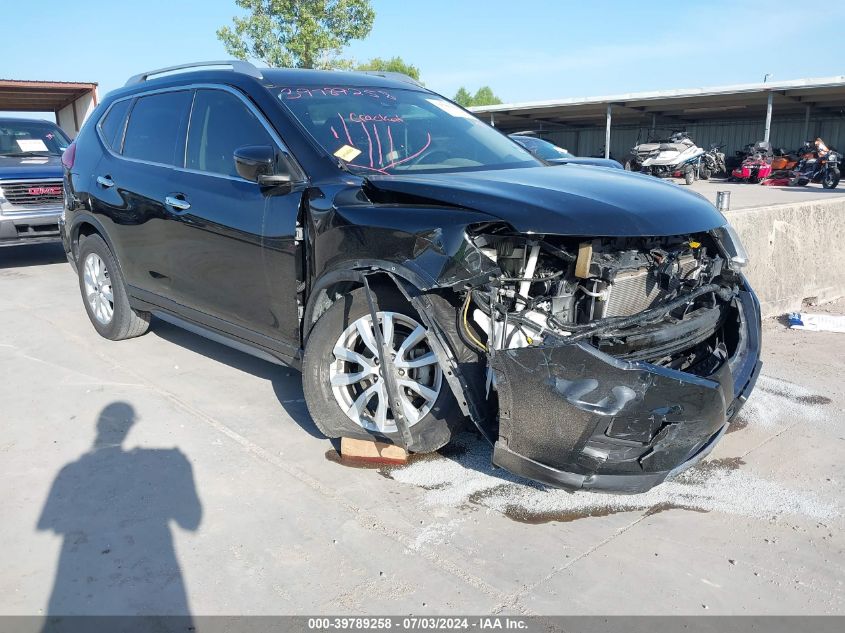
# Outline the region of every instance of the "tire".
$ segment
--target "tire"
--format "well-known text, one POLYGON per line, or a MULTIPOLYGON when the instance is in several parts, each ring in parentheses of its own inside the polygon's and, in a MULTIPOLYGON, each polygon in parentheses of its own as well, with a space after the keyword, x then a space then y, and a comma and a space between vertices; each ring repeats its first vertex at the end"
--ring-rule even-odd
MULTIPOLYGON (((465 420, 446 380, 446 370, 436 362, 418 370, 408 369, 404 379, 408 382, 418 381, 431 388, 437 385, 437 396, 414 410, 421 416, 410 423, 411 444, 405 442, 393 419, 393 409, 388 406, 383 418, 379 421, 381 384, 387 387, 382 377, 372 371, 377 357, 373 349, 366 346, 356 325, 360 325, 372 335, 370 312, 364 288, 359 288, 340 298, 322 315, 309 334, 305 349, 302 372, 305 400, 315 424, 324 435, 331 438, 346 437, 377 440, 395 444, 414 452, 432 452, 448 443, 453 434, 464 428, 465 420), (335 352, 337 346, 357 353, 368 361, 368 365, 340 360, 335 352), (369 370, 370 374, 357 383, 332 385, 332 378, 339 381, 365 373, 369 370), (352 410, 363 396, 366 409, 363 415, 352 410), (371 389, 375 391, 368 397, 363 394, 371 389), (355 422, 349 415, 358 416, 355 422), (357 347, 349 341, 358 341, 357 347)), ((401 351, 400 337, 410 338, 407 333, 423 322, 397 289, 386 290, 373 290, 378 315, 390 314, 394 329, 393 349, 401 351)), ((458 359, 474 353, 447 332, 447 337, 458 359)), ((399 384, 404 404, 410 402, 418 403, 426 398, 405 386, 399 384)), ((428 356, 427 337, 411 347, 407 353, 428 356)), ((439 300, 436 312, 445 309, 455 317, 457 310, 440 297, 430 296, 439 300)), ((477 381, 479 375, 464 371, 464 375, 477 381)))
POLYGON ((684 180, 687 185, 692 185, 695 180, 695 171, 693 167, 690 166, 685 169, 684 174, 684 180))
POLYGON ((145 333, 149 329, 150 313, 136 310, 130 306, 122 274, 114 256, 105 242, 99 235, 95 234, 82 238, 78 250, 78 274, 81 296, 88 316, 95 329, 102 337, 117 341, 136 337, 145 333))
POLYGON ((700 170, 700 178, 703 180, 709 180, 711 176, 711 171, 706 167, 702 167, 700 170))
POLYGON ((840 171, 837 167, 826 170, 826 171, 822 179, 822 185, 824 189, 834 189, 838 186, 840 179, 840 171))
POLYGON ((641 166, 635 159, 630 159, 625 162, 624 167, 625 171, 641 171, 641 166))

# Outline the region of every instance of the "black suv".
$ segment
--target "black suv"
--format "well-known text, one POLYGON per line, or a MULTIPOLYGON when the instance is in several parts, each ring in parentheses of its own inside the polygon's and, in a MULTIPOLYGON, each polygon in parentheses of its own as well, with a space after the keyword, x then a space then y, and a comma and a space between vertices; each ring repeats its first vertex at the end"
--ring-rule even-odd
POLYGON ((549 167, 513 141, 457 105, 402 76, 348 72, 260 69, 242 61, 169 68, 136 76, 100 104, 64 156, 66 211, 62 234, 92 325, 102 336, 118 341, 145 333, 152 314, 248 352, 302 369, 306 401, 315 423, 328 437, 376 438, 422 453, 439 449, 469 421, 494 445, 493 462, 511 471, 558 486, 633 491, 648 489, 708 453, 752 389, 759 370, 759 305, 741 272, 746 256, 732 228, 708 201, 668 183, 618 170, 549 167))

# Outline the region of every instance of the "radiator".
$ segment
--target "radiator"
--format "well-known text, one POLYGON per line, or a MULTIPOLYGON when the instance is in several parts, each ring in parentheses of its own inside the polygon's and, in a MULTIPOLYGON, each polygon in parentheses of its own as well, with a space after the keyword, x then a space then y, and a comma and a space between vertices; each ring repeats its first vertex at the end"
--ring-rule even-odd
MULTIPOLYGON (((643 268, 635 270, 621 272, 617 274, 611 287, 603 311, 599 310, 602 316, 628 316, 636 314, 659 303, 666 295, 667 291, 661 289, 658 285, 656 271, 652 268, 643 268)), ((680 259, 682 276, 689 274, 698 265, 694 257, 688 256, 680 259)))

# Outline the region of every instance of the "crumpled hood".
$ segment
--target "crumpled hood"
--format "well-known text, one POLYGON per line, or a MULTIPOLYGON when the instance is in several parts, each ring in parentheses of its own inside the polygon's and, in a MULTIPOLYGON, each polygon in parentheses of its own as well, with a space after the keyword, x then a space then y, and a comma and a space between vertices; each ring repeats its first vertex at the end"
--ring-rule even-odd
POLYGON ((60 156, 33 156, 21 157, 0 155, 0 180, 23 179, 60 178, 63 176, 60 156))
POLYGON ((425 198, 440 203, 473 209, 501 219, 519 231, 576 236, 665 236, 707 231, 725 223, 724 217, 703 197, 673 184, 652 177, 616 169, 574 165, 564 167, 543 167, 435 174, 368 175, 367 179, 377 189, 425 198))

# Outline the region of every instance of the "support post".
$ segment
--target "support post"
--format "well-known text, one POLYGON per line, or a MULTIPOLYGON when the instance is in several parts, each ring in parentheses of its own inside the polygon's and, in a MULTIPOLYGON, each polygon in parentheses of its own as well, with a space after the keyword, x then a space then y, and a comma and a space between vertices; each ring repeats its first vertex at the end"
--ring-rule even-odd
POLYGON ((495 120, 494 115, 492 112, 490 115, 490 125, 493 127, 495 127, 495 120))
POLYGON ((652 137, 653 137, 656 131, 656 113, 652 113, 651 129, 651 133, 652 137))
POLYGON ((769 142, 770 137, 771 119, 772 115, 773 97, 773 92, 768 92, 767 108, 765 125, 764 134, 764 141, 769 142))
POLYGON ((612 104, 608 104, 607 108, 606 119, 605 144, 604 156, 606 159, 610 157, 610 137, 611 131, 612 109, 612 104))
POLYGON ((804 126, 803 133, 802 142, 809 140, 809 130, 810 118, 811 106, 806 104, 805 109, 804 126))

